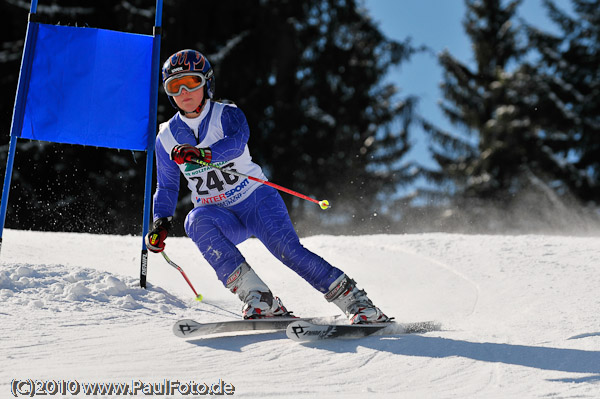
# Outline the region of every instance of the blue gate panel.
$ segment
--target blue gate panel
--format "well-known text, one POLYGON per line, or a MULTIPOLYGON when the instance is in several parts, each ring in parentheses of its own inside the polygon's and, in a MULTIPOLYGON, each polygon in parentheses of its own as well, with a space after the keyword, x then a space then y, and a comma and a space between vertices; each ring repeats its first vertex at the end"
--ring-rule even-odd
POLYGON ((153 37, 143 35, 91 28, 57 26, 40 24, 31 67, 31 75, 25 99, 25 111, 22 131, 16 133, 18 137, 44 141, 134 150, 146 150, 154 121, 149 120, 149 113, 151 97, 151 76, 153 37))

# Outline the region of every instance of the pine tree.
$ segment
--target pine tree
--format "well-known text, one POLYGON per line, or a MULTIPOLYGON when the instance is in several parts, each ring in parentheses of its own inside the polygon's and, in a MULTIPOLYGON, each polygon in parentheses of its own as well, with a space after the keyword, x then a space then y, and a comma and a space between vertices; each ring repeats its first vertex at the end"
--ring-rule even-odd
POLYGON ((587 202, 600 200, 600 0, 572 0, 572 10, 574 15, 560 9, 550 0, 544 2, 551 18, 562 32, 559 36, 544 32, 528 26, 527 31, 532 45, 536 47, 540 55, 539 61, 531 67, 532 73, 538 81, 543 82, 541 95, 551 100, 558 111, 545 116, 539 123, 548 135, 554 134, 558 139, 551 144, 563 161, 563 166, 560 172, 569 188, 580 199, 587 202))
POLYGON ((499 0, 466 0, 467 12, 463 25, 472 42, 475 64, 473 68, 462 63, 446 51, 438 57, 444 71, 444 79, 441 86, 445 101, 441 105, 444 113, 459 130, 455 132, 442 131, 424 120, 425 130, 429 132, 433 143, 430 147, 432 154, 441 169, 426 172, 426 178, 444 188, 444 192, 434 192, 437 198, 452 199, 452 203, 460 209, 471 207, 474 200, 490 199, 510 190, 518 167, 520 154, 516 153, 515 141, 522 140, 522 129, 510 124, 518 112, 508 101, 504 83, 509 62, 514 61, 523 55, 518 43, 517 33, 512 23, 519 1, 512 1, 504 8, 499 0))
POLYGON ((543 121, 562 111, 557 103, 544 95, 545 80, 536 74, 523 60, 527 52, 518 26, 514 26, 515 14, 520 1, 510 1, 505 6, 501 0, 466 0, 467 10, 464 26, 472 42, 474 63, 473 68, 458 61, 445 51, 439 58, 444 73, 442 109, 453 124, 462 130, 455 132, 444 132, 425 121, 423 126, 431 133, 433 155, 440 167, 438 171, 427 171, 426 176, 443 187, 445 191, 432 193, 439 198, 444 198, 452 211, 446 213, 476 228, 520 228, 533 229, 554 227, 564 219, 557 221, 552 214, 558 207, 562 211, 567 209, 560 195, 568 196, 567 184, 569 168, 559 154, 568 144, 561 135, 544 130, 543 121))

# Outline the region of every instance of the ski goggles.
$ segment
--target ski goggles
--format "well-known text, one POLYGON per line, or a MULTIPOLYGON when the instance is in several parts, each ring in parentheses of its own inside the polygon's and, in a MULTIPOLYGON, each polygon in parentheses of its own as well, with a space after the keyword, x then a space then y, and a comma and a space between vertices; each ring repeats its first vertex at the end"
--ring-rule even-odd
POLYGON ((176 75, 169 78, 164 82, 164 89, 167 95, 172 96, 177 96, 181 94, 184 88, 189 92, 195 91, 203 87, 206 83, 206 79, 205 75, 199 72, 190 72, 183 75, 176 75))

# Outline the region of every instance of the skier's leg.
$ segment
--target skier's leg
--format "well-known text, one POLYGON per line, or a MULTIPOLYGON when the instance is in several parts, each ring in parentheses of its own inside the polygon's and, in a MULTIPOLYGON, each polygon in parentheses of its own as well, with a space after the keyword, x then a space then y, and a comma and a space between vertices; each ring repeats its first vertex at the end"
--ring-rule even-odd
POLYGON ((256 190, 253 200, 257 201, 255 213, 250 212, 239 215, 242 221, 256 237, 260 239, 274 255, 308 282, 315 288, 325 294, 325 298, 339 307, 350 319, 352 323, 361 323, 384 322, 390 320, 367 296, 365 290, 358 290, 355 281, 346 276, 340 269, 334 267, 322 258, 302 246, 289 217, 285 204, 278 192, 266 188, 262 191, 256 190))
POLYGON ((264 243, 269 251, 283 263, 303 278, 316 289, 323 293, 328 292, 330 286, 343 272, 330 264, 322 258, 305 248, 301 243, 290 219, 285 204, 277 191, 269 187, 261 186, 242 205, 250 200, 253 204, 237 214, 243 224, 247 226, 248 230, 264 243))
POLYGON ((268 287, 249 266, 236 245, 247 239, 250 235, 245 227, 233 213, 225 208, 214 206, 197 207, 186 216, 185 227, 186 233, 194 242, 210 265, 214 268, 220 281, 244 302, 243 313, 244 318, 253 318, 277 316, 283 316, 289 314, 279 299, 274 297, 268 287))
POLYGON ((235 215, 224 208, 212 205, 195 208, 188 213, 184 224, 186 233, 196 245, 207 261, 214 269, 220 281, 225 285, 228 277, 246 260, 236 246, 248 238, 250 234, 235 215))

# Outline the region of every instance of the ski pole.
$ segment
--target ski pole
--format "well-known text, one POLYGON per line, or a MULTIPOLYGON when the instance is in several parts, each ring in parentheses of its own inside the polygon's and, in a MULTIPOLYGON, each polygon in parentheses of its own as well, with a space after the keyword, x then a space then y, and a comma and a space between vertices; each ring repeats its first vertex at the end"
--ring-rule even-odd
POLYGON ((202 301, 203 298, 202 295, 197 293, 192 284, 183 270, 183 269, 172 261, 170 259, 167 255, 164 250, 161 253, 168 264, 170 265, 179 271, 182 275, 194 293, 196 297, 195 299, 198 301, 202 301))
POLYGON ((329 200, 317 200, 300 193, 268 181, 251 176, 229 169, 225 169, 212 163, 208 163, 198 159, 194 159, 193 161, 198 164, 211 167, 220 170, 225 173, 249 179, 262 184, 269 186, 297 197, 317 204, 324 210, 330 208, 329 200))

